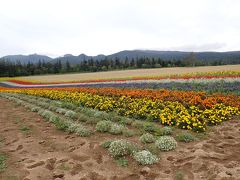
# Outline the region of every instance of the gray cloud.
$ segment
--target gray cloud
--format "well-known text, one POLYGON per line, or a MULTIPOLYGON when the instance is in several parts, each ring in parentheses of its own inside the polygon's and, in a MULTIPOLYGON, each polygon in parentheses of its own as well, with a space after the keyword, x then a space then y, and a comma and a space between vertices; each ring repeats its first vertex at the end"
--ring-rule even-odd
POLYGON ((118 51, 126 49, 137 49, 141 48, 148 49, 174 50, 197 51, 220 51, 239 50, 240 46, 240 27, 239 18, 240 20, 240 0, 167 0, 114 0, 116 1, 108 0, 50 0, 24 0, 20 1, 16 0, 0 1, 0 56, 11 54, 27 54, 34 53, 47 54, 53 56, 58 56, 67 53, 75 54, 86 53, 90 55, 95 55, 101 53, 109 54, 118 51))

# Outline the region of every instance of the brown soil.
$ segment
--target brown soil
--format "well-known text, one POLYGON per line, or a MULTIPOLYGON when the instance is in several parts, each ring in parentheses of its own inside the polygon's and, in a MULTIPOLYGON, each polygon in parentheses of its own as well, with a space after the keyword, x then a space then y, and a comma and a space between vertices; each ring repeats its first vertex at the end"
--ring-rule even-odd
POLYGON ((222 66, 214 66, 192 67, 181 67, 165 68, 143 69, 130 70, 114 71, 103 72, 87 73, 63 74, 65 75, 48 75, 34 76, 20 77, 20 79, 25 80, 44 82, 64 82, 81 81, 86 80, 107 79, 117 79, 133 77, 139 77, 164 76, 180 74, 192 73, 203 72, 209 72, 230 71, 239 71, 240 69, 240 65, 226 65, 222 66))
MULTIPOLYGON (((115 162, 99 144, 103 141, 104 136, 98 136, 94 135, 88 138, 84 138, 56 130, 54 126, 46 122, 39 116, 35 113, 29 112, 24 108, 15 106, 13 103, 4 99, 0 99, 0 135, 3 140, 3 144, 0 148, 0 151, 4 152, 7 156, 7 168, 4 172, 0 174, 0 180, 11 179, 8 177, 17 177, 14 179, 35 180, 50 180, 54 179, 77 180, 108 180, 140 180, 151 180, 155 179, 164 180, 175 179, 177 173, 180 179, 180 171, 183 175, 183 179, 196 180, 201 179, 208 180, 237 180, 240 176, 240 120, 233 120, 224 123, 220 126, 212 127, 206 139, 197 142, 189 143, 180 143, 175 151, 160 153, 160 163, 146 167, 138 165, 131 160, 128 167, 119 167, 115 162), (23 127, 28 127, 30 131, 24 131, 23 127)), ((110 136, 106 135, 106 138, 110 136)))

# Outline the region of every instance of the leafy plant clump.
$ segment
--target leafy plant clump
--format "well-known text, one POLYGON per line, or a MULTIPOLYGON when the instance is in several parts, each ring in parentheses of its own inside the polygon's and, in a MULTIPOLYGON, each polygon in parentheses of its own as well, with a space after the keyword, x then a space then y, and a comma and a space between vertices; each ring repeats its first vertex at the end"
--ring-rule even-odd
POLYGON ((106 149, 108 149, 113 141, 109 140, 108 141, 104 141, 103 144, 102 142, 100 146, 106 149))
POLYGON ((155 137, 151 134, 150 133, 146 133, 144 134, 140 137, 140 141, 143 143, 151 143, 155 141, 155 137))
POLYGON ((100 132, 108 132, 110 129, 112 125, 112 122, 110 121, 103 120, 105 121, 99 121, 96 125, 96 130, 100 132))
POLYGON ((143 129, 147 132, 151 133, 155 132, 157 128, 156 127, 154 123, 146 122, 143 124, 143 129))
POLYGON ((58 108, 57 107, 56 112, 64 115, 64 113, 65 115, 68 110, 62 108, 58 108))
POLYGON ((76 119, 77 117, 77 113, 71 110, 68 110, 65 114, 65 116, 71 118, 72 119, 76 119))
POLYGON ((82 126, 79 126, 75 131, 76 134, 82 137, 87 137, 91 135, 92 134, 94 133, 90 130, 82 126))
POLYGON ((37 112, 42 108, 35 106, 33 106, 31 109, 32 112, 37 112))
POLYGON ((50 111, 46 110, 44 110, 40 115, 46 119, 48 120, 52 117, 51 116, 55 115, 50 111))
POLYGON ((120 125, 113 123, 110 128, 109 131, 110 133, 115 135, 120 134, 121 134, 124 128, 122 125, 120 125))
POLYGON ((158 160, 157 156, 154 155, 150 152, 146 150, 141 151, 134 154, 134 158, 139 164, 144 165, 150 165, 158 162, 159 158, 158 160))
POLYGON ((127 167, 128 165, 128 160, 123 158, 121 158, 117 160, 117 164, 122 167, 127 167))
POLYGON ((135 132, 134 131, 129 129, 125 127, 122 131, 122 134, 126 137, 131 137, 135 135, 135 132))
POLYGON ((116 140, 111 143, 109 149, 108 149, 111 156, 115 158, 117 158, 132 154, 134 154, 138 149, 136 145, 131 142, 124 140, 120 139, 122 140, 116 140))
POLYGON ((164 127, 160 129, 159 128, 156 132, 156 136, 157 135, 163 136, 170 135, 174 132, 173 131, 171 127, 166 127, 168 126, 164 127))
POLYGON ((186 142, 186 143, 194 141, 196 139, 192 134, 187 132, 184 132, 177 135, 177 140, 182 142, 186 142))
POLYGON ((6 158, 6 156, 4 154, 0 153, 0 172, 3 172, 6 167, 6 162, 5 164, 6 158))
POLYGON ((173 150, 177 147, 177 143, 175 139, 173 137, 169 136, 161 136, 160 138, 156 140, 155 145, 162 151, 168 151, 173 150))

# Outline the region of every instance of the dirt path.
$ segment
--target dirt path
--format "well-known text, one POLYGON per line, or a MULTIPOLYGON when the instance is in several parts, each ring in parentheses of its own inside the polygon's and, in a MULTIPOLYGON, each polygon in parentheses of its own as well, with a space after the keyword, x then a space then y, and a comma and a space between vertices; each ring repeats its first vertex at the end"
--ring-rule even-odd
POLYGON ((160 153, 161 160, 158 164, 146 167, 140 166, 131 161, 127 168, 117 166, 113 159, 107 153, 103 148, 99 147, 99 143, 103 141, 103 136, 95 136, 84 138, 68 134, 64 132, 56 130, 52 125, 46 122, 39 116, 35 113, 29 112, 24 108, 13 105, 15 104, 4 99, 0 99, 0 136, 3 140, 3 144, 0 148, 7 156, 7 168, 0 176, 1 180, 7 179, 7 177, 17 177, 14 179, 35 180, 50 180, 54 179, 77 180, 103 180, 107 179, 112 180, 165 179, 174 179, 177 174, 184 175, 183 179, 196 180, 201 179, 218 180, 238 180, 240 176, 240 120, 234 120, 224 123, 223 125, 212 128, 208 138, 199 142, 195 142, 187 144, 180 143, 176 151, 160 153))

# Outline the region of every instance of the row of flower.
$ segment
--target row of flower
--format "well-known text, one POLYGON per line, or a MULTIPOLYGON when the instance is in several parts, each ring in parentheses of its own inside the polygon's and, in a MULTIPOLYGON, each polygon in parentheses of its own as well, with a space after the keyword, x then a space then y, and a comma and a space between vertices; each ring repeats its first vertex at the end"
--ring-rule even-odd
POLYGON ((215 104, 222 103, 226 105, 236 107, 240 109, 240 97, 236 95, 231 94, 227 95, 219 94, 215 94, 209 95, 209 94, 205 92, 183 91, 175 91, 164 89, 157 90, 149 89, 133 89, 111 88, 59 88, 58 90, 64 91, 77 92, 82 92, 97 95, 112 97, 118 97, 125 96, 133 98, 144 98, 154 100, 169 101, 182 103, 185 107, 193 106, 197 106, 201 109, 212 108, 215 104))
MULTIPOLYGON (((116 96, 112 96, 113 91, 102 94, 97 94, 98 90, 96 89, 86 89, 86 92, 78 89, 78 91, 71 89, 58 89, 60 90, 54 89, 1 89, 0 92, 12 92, 38 96, 45 97, 56 100, 61 100, 70 102, 84 106, 97 109, 108 112, 110 111, 114 111, 121 115, 135 118, 140 119, 146 119, 159 122, 163 124, 163 125, 176 126, 183 129, 188 129, 193 130, 199 132, 206 130, 207 125, 213 125, 221 123, 221 122, 230 119, 234 115, 240 115, 239 107, 230 106, 223 103, 219 103, 212 97, 211 103, 214 102, 211 106, 205 106, 204 108, 194 105, 181 103, 176 101, 172 101, 172 99, 166 100, 162 100, 158 98, 153 98, 154 96, 150 94, 146 91, 143 97, 135 92, 129 92, 129 95, 119 94, 116 96)), ((189 92, 189 97, 193 96, 194 92, 189 92)), ((199 93, 200 97, 206 95, 203 93, 199 93)), ((161 92, 164 93, 165 90, 161 92)))
MULTIPOLYGON (((73 83, 101 83, 106 82, 104 83, 113 82, 122 82, 131 81, 152 80, 156 80, 163 83, 170 82, 194 82, 198 83, 204 81, 211 82, 209 81, 214 82, 220 80, 228 79, 231 81, 240 78, 240 71, 221 71, 217 72, 200 72, 194 73, 178 74, 159 76, 149 76, 143 77, 141 76, 137 77, 137 76, 125 78, 112 79, 110 78, 104 78, 96 80, 73 81, 70 82, 73 83)), ((46 83, 42 82, 22 80, 21 78, 8 78, 9 81, 12 82, 25 85, 50 84, 61 84, 65 82, 61 81, 57 82, 46 83)), ((1 80, 1 78, 0 77, 0 81, 3 81, 5 79, 1 80)), ((66 82, 65 83, 70 83, 68 82, 70 81, 66 82)))

